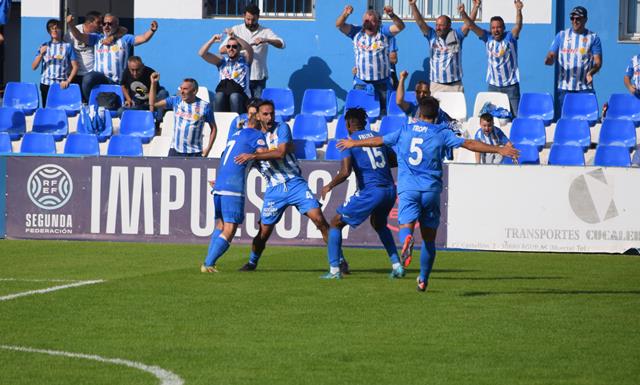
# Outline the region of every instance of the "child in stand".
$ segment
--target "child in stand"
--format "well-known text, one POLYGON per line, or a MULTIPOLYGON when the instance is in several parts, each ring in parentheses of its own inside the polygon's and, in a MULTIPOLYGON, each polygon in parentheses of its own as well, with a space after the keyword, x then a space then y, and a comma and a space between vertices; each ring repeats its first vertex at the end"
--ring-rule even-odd
MULTIPOLYGON (((483 143, 496 146, 503 146, 511 142, 500 128, 494 126, 494 118, 490 113, 485 113, 480 116, 480 126, 475 135, 474 139, 483 143)), ((485 164, 500 164, 502 160, 502 156, 497 153, 475 153, 476 163, 485 164)))

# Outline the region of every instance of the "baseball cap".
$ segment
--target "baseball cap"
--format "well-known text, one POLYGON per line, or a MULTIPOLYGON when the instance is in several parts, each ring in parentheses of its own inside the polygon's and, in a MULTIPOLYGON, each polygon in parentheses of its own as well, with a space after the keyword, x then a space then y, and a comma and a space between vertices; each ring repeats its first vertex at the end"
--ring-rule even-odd
POLYGON ((576 17, 587 18, 587 9, 581 6, 577 6, 573 8, 570 14, 570 17, 576 17))

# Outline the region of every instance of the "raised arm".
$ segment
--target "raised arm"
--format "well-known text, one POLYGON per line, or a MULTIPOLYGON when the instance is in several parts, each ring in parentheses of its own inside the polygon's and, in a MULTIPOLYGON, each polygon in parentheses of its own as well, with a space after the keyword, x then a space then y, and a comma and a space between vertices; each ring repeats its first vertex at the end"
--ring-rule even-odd
POLYGON ((400 76, 398 82, 398 86, 396 90, 396 98, 395 102, 405 113, 409 111, 412 105, 405 100, 405 81, 408 76, 408 72, 405 70, 400 73, 400 76))
POLYGON ((384 11, 387 16, 392 20, 393 24, 390 28, 390 32, 394 35, 395 35, 400 32, 405 28, 405 25, 403 21, 393 12, 393 8, 388 5, 384 7, 384 11))
POLYGON ((348 35, 351 31, 351 25, 346 23, 347 18, 351 15, 353 11, 353 7, 350 5, 346 5, 343 11, 337 19, 336 22, 336 26, 340 31, 346 35, 348 35))
POLYGON ((141 35, 139 35, 135 36, 134 44, 135 46, 146 43, 147 42, 151 39, 157 30, 158 28, 158 24, 155 20, 151 22, 150 27, 146 32, 141 35))
POLYGON ((207 62, 214 65, 218 65, 223 59, 219 56, 208 51, 213 43, 221 41, 221 34, 215 34, 206 42, 202 45, 197 54, 207 62))
POLYGON ((474 21, 470 18, 468 14, 466 13, 464 4, 459 4, 458 9, 458 11, 461 17, 464 22, 465 27, 469 30, 473 31, 478 37, 483 37, 485 33, 485 31, 477 26, 474 21))
POLYGON ((77 40, 85 44, 89 44, 89 34, 83 33, 79 31, 76 27, 75 21, 73 15, 69 14, 66 19, 68 27, 68 29, 72 36, 77 40))
POLYGON ((523 17, 522 12, 523 4, 521 0, 516 0, 514 3, 516 10, 516 21, 514 26, 511 31, 514 38, 518 38, 523 26, 523 17))
POLYGON ((229 30, 228 35, 230 38, 234 38, 240 45, 244 51, 245 60, 246 60, 249 65, 252 63, 253 59, 254 52, 253 49, 249 43, 243 39, 238 36, 234 34, 232 30, 229 30))
POLYGON ((159 82, 160 76, 159 72, 155 72, 150 75, 151 83, 149 94, 149 110, 153 112, 155 108, 162 107, 166 107, 166 100, 161 100, 155 103, 156 94, 159 82))
POLYGON ((322 199, 324 200, 327 194, 335 187, 339 185, 344 182, 348 178, 351 173, 352 169, 351 156, 346 156, 348 157, 343 158, 341 162, 341 167, 337 175, 326 185, 322 188, 321 195, 322 199))
POLYGON ((411 9, 412 15, 413 16, 416 23, 424 35, 427 35, 431 29, 431 27, 426 23, 417 6, 417 0, 408 0, 411 9))
MULTIPOLYGON (((469 16, 470 20, 474 22, 477 18, 478 11, 481 5, 481 0, 473 0, 473 6, 471 12, 469 16)), ((469 32, 470 26, 465 23, 461 29, 463 34, 466 36, 469 32)), ((462 6, 464 11, 464 5, 460 3, 459 8, 461 4, 462 6)))

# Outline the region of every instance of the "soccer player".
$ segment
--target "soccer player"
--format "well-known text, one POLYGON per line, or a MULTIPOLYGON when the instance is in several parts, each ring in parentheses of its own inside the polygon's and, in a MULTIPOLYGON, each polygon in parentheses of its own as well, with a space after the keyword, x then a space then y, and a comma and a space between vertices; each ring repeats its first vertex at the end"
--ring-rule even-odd
POLYGON ((417 220, 420 222, 420 229, 423 241, 420 259, 420 273, 417 279, 417 291, 425 291, 435 258, 435 240, 440 218, 440 194, 442 190, 442 159, 447 148, 463 147, 474 152, 497 153, 503 156, 517 157, 518 151, 509 144, 503 147, 492 146, 473 140, 466 140, 457 136, 444 125, 433 125, 438 114, 439 104, 435 98, 427 97, 420 101, 420 120, 382 137, 373 137, 359 140, 343 139, 336 145, 341 149, 348 149, 354 147, 364 147, 397 146, 398 154, 398 183, 400 239, 405 245, 413 239, 412 233, 417 220))
POLYGON ((226 147, 221 157, 214 186, 213 194, 215 213, 216 228, 212 235, 207 255, 204 263, 201 267, 201 273, 214 273, 218 272, 215 265, 217 261, 227 250, 236 232, 238 225, 244 221, 244 197, 248 162, 239 164, 234 161, 235 156, 244 153, 253 153, 262 149, 266 149, 266 143, 265 138, 261 130, 255 128, 255 108, 253 114, 248 116, 246 127, 240 129, 233 134, 227 142, 226 147))
POLYGON ((259 160, 259 170, 266 180, 268 186, 264 196, 259 232, 253 239, 249 261, 239 270, 244 271, 255 271, 275 224, 280 220, 286 208, 294 205, 298 211, 309 218, 321 232, 324 240, 327 241, 328 225, 320 208, 320 204, 309 189, 306 180, 302 177, 300 168, 294 153, 294 147, 291 131, 287 123, 279 123, 275 121, 275 108, 273 102, 269 100, 262 100, 258 107, 258 120, 267 142, 268 151, 257 153, 244 153, 235 157, 235 161, 240 164, 253 160, 259 160))
MULTIPOLYGON (((387 216, 395 204, 396 190, 390 167, 396 164, 395 153, 386 147, 378 148, 363 147, 346 150, 342 153, 341 170, 322 190, 322 198, 335 187, 345 181, 353 170, 356 175, 358 190, 338 210, 331 222, 328 239, 328 258, 330 266, 329 272, 320 277, 326 279, 341 279, 340 264, 342 240, 341 230, 347 225, 355 228, 363 222, 369 215, 371 225, 377 233, 386 250, 392 265, 391 278, 401 278, 406 274, 399 259, 397 249, 391 232, 387 226, 387 216)), ((380 136, 375 132, 366 129, 367 115, 363 108, 353 108, 346 111, 345 120, 350 137, 356 139, 364 139, 380 136)))

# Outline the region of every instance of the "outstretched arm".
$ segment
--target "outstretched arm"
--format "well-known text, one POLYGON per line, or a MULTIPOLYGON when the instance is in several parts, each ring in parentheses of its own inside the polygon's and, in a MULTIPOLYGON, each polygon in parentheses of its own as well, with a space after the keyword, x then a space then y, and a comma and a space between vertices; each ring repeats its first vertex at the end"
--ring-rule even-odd
POLYGON ((405 81, 408 76, 408 72, 405 70, 400 73, 399 81, 398 82, 398 86, 396 90, 396 98, 395 102, 405 113, 409 111, 412 105, 405 100, 405 81))
POLYGON ((346 35, 350 33, 351 29, 351 25, 346 23, 347 18, 351 15, 353 11, 353 7, 350 5, 346 5, 343 11, 337 19, 336 22, 336 26, 340 31, 346 35))
POLYGON ((280 160, 285 158, 286 154, 294 152, 293 142, 289 142, 287 143, 282 143, 277 146, 277 148, 262 152, 252 154, 244 153, 239 155, 234 158, 234 161, 238 164, 243 164, 249 161, 254 160, 280 160))
POLYGON ((458 9, 459 13, 464 22, 464 23, 468 31, 469 29, 472 31, 479 37, 483 37, 485 33, 483 29, 479 28, 475 23, 467 14, 465 10, 464 4, 459 4, 458 9))
POLYGON ((418 8, 416 4, 417 0, 408 0, 411 9, 412 15, 413 16, 416 23, 424 35, 428 34, 431 29, 425 21, 418 8))
POLYGON ((343 139, 339 140, 336 146, 339 150, 349 149, 355 147, 380 147, 384 145, 383 137, 379 136, 370 138, 358 140, 348 139, 343 139))
POLYGON ((388 5, 384 7, 384 11, 391 20, 392 20, 393 24, 390 28, 390 32, 394 35, 395 35, 400 32, 405 28, 405 25, 403 21, 393 12, 393 8, 392 7, 388 5))
POLYGON ((158 72, 155 72, 150 75, 151 83, 149 94, 149 109, 153 112, 155 108, 162 107, 166 107, 166 100, 163 100, 156 102, 155 101, 157 91, 160 75, 158 72))
POLYGON ((509 157, 514 159, 518 158, 520 152, 509 143, 504 146, 497 146, 489 145, 479 141, 475 140, 465 140, 462 147, 471 151, 483 153, 497 153, 505 157, 509 157))
MULTIPOLYGON (((469 15, 470 20, 474 22, 477 18, 477 14, 479 9, 481 5, 481 0, 473 0, 473 5, 470 16, 469 15)), ((463 34, 466 36, 469 32, 470 26, 465 23, 465 25, 463 25, 461 29, 463 34)), ((463 7, 462 9, 464 10, 464 4, 459 4, 463 7)))
POLYGON ((326 185, 322 189, 321 196, 324 201, 326 196, 332 189, 345 181, 350 175, 352 170, 351 157, 347 156, 347 157, 343 158, 341 162, 341 167, 337 175, 326 185))
POLYGON ((221 41, 221 35, 215 34, 206 42, 202 45, 197 54, 207 62, 214 65, 218 65, 223 59, 219 56, 208 51, 213 43, 221 41))
POLYGON ((139 35, 135 36, 134 45, 135 46, 146 43, 147 42, 151 39, 157 30, 158 28, 158 24, 155 20, 151 22, 150 27, 146 32, 141 35, 139 35))
POLYGON ((521 0, 516 0, 514 3, 516 10, 516 22, 514 26, 511 31, 514 38, 518 38, 523 26, 523 17, 522 12, 523 4, 521 0))

